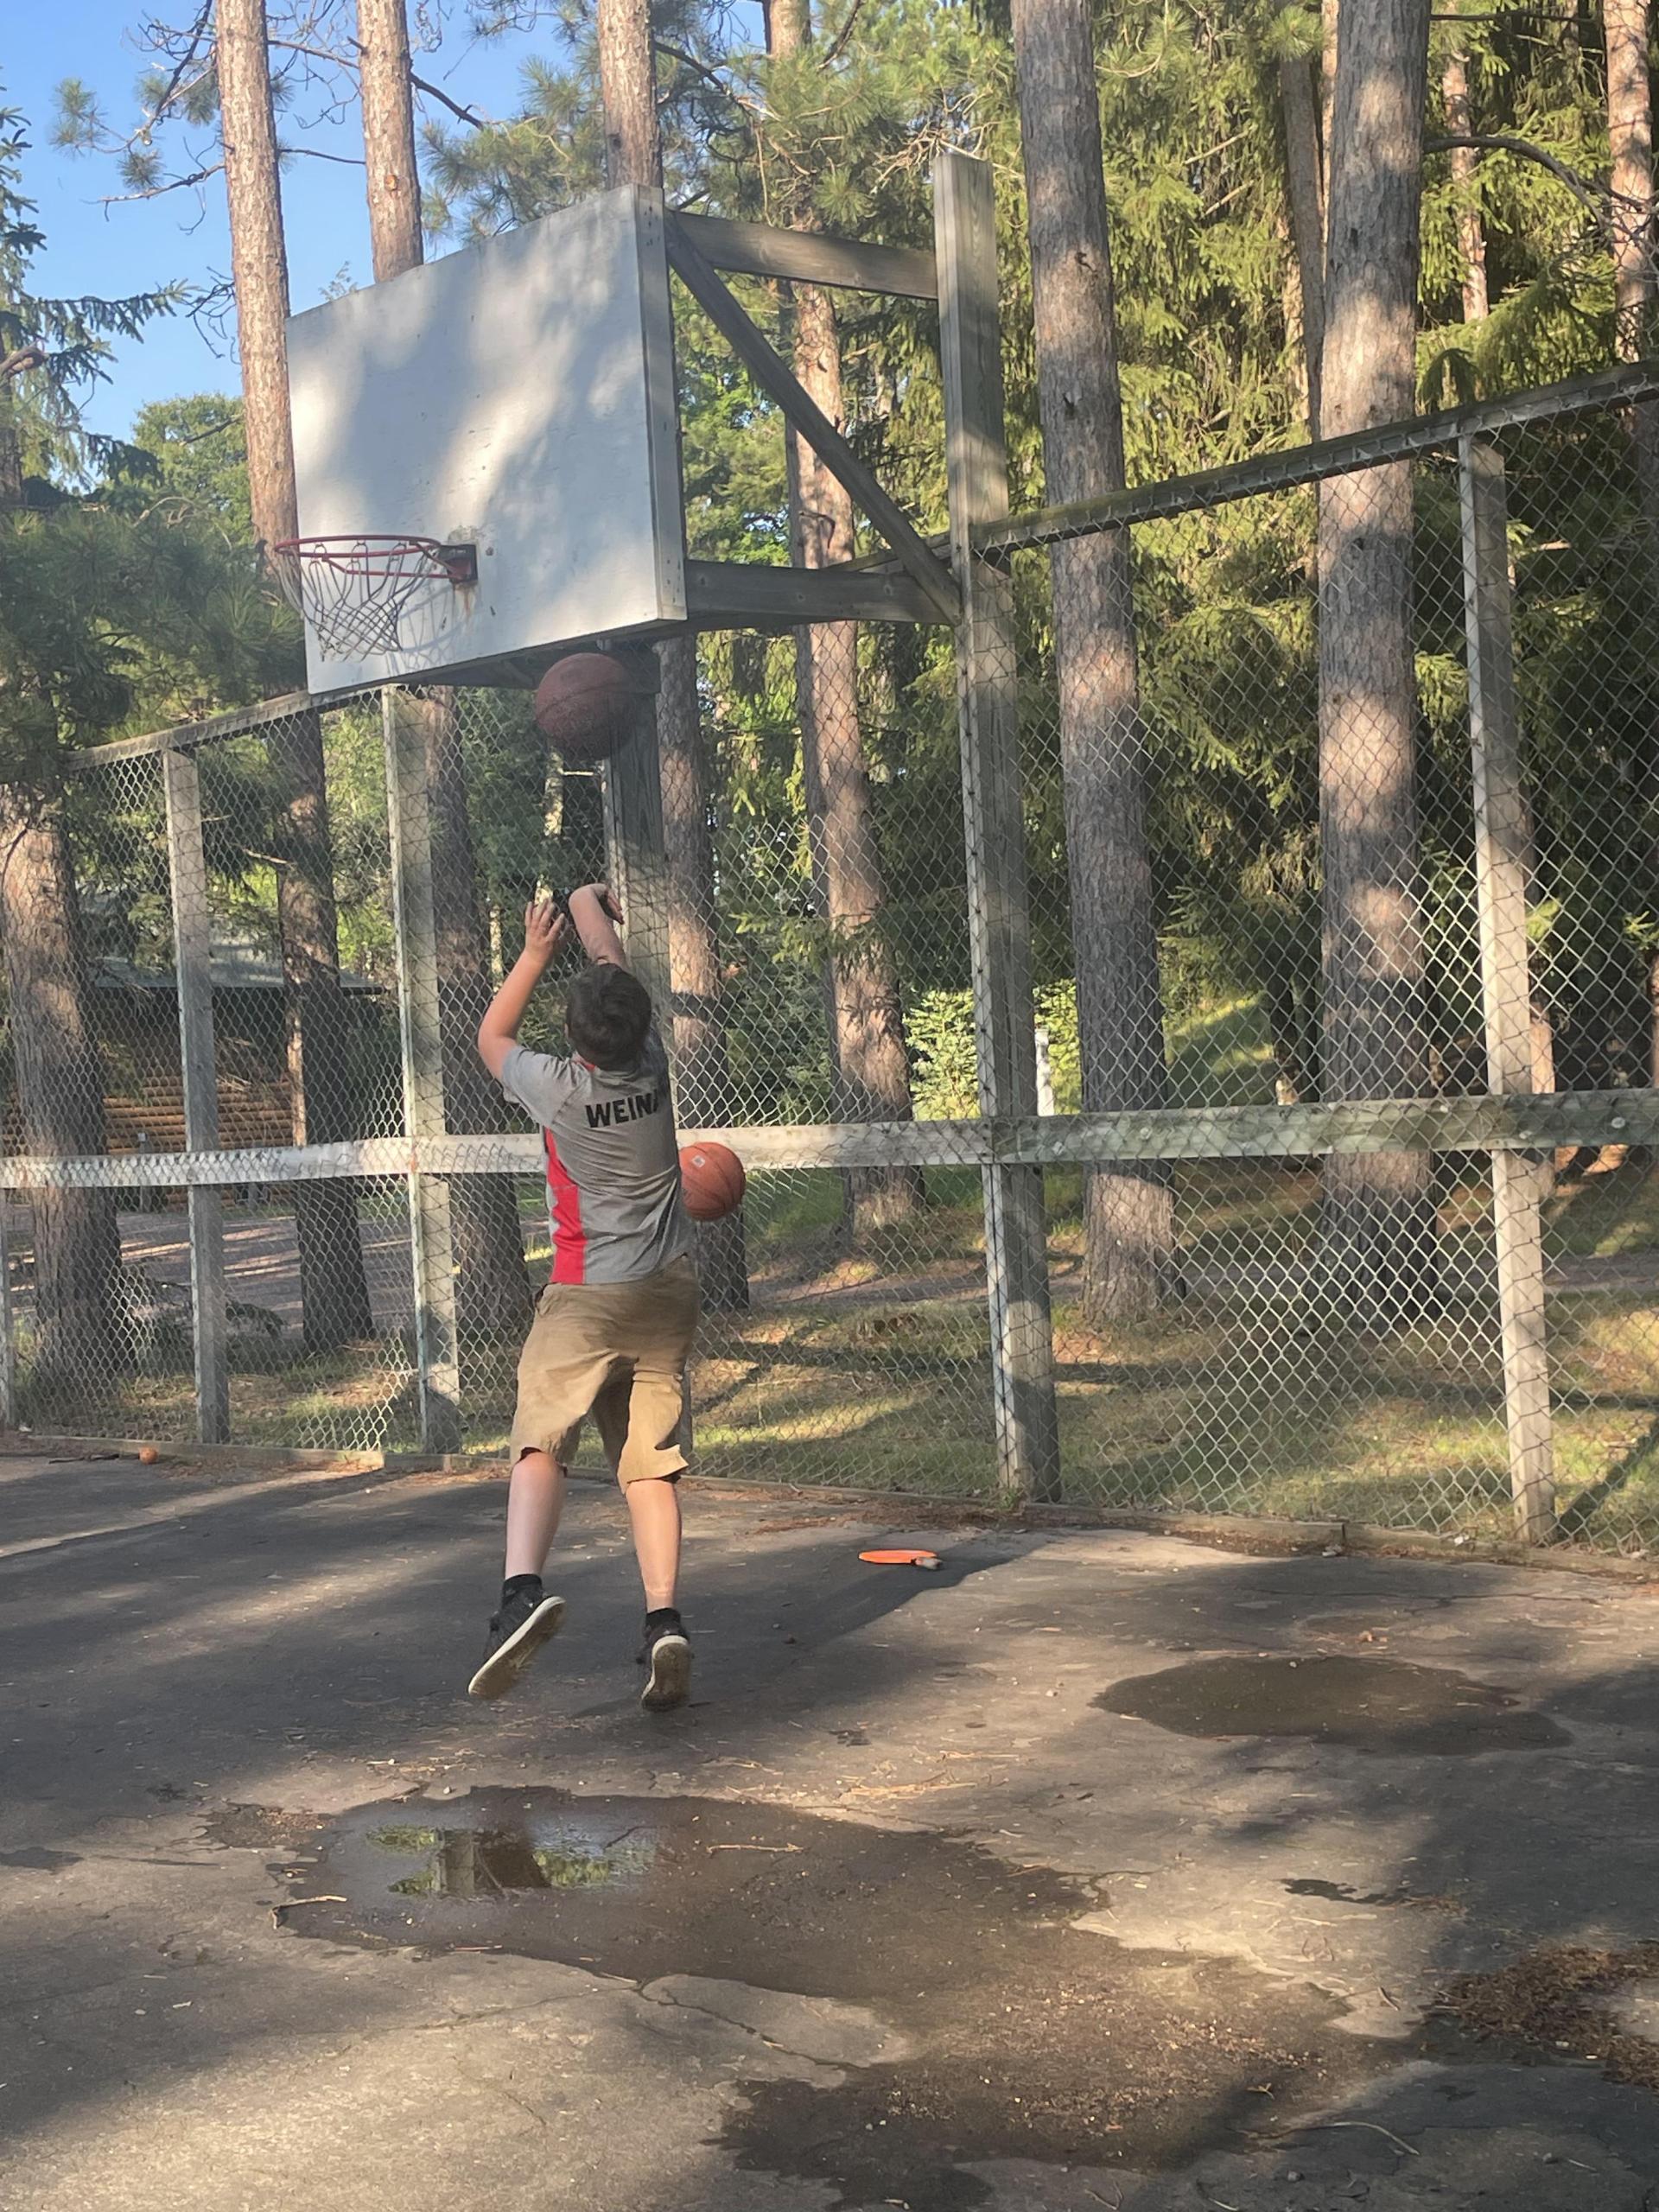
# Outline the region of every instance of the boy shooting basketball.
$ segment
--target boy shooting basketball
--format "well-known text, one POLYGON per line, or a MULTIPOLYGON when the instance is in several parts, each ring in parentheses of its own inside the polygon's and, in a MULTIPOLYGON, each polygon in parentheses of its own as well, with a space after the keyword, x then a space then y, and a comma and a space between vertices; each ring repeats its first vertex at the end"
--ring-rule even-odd
POLYGON ((505 1092, 543 1128, 554 1259, 518 1367, 503 1594, 470 1694, 499 1697, 561 1624, 564 1601, 544 1592, 541 1577, 559 1519, 566 1472, 584 1419, 591 1413, 626 1501, 646 1607, 642 1658, 650 1670, 642 1701, 652 1711, 681 1705, 689 1693, 692 1655, 676 1605, 681 1526, 677 1481, 687 1464, 677 1443, 683 1374, 696 1329, 699 1299, 690 1223, 684 1212, 666 1057, 654 1027, 650 995, 629 971, 606 887, 593 884, 570 895, 567 919, 546 899, 527 912, 524 949, 480 1024, 478 1050, 505 1092), (573 926, 590 963, 571 985, 565 1010, 570 1058, 530 1052, 517 1039, 529 1001, 573 926))

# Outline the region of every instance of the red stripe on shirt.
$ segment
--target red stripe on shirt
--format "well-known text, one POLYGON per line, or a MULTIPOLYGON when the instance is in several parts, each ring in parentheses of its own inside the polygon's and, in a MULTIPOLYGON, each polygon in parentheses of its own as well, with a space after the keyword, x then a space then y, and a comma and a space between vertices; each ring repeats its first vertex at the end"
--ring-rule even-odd
POLYGON ((556 1284, 582 1284, 585 1280, 587 1238, 582 1218, 580 1191, 561 1160, 551 1130, 544 1130, 550 1211, 555 1261, 550 1280, 556 1284))

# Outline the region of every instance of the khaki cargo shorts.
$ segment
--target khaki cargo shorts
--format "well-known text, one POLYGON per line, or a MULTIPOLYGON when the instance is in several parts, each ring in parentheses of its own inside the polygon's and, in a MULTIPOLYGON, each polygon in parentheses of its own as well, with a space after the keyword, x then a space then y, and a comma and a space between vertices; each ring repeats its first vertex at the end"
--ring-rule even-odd
POLYGON ((585 1417, 592 1414, 611 1466, 623 1485, 645 1478, 677 1478, 688 1464, 679 1445, 684 1370, 695 1337, 700 1304, 695 1262, 686 1256, 637 1281, 610 1285, 549 1285, 541 1295, 519 1363, 511 1454, 513 1465, 525 1451, 544 1451, 563 1465, 572 1463, 585 1417))

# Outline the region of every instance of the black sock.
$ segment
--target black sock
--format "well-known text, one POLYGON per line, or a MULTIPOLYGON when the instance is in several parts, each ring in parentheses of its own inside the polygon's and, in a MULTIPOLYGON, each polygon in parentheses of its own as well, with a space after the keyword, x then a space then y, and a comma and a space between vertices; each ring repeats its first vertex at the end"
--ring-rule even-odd
POLYGON ((682 1625, 680 1614, 677 1607, 671 1606, 647 1611, 645 1619, 645 1626, 648 1634, 664 1628, 677 1629, 682 1625))
POLYGON ((503 1583, 502 1603, 504 1608, 522 1592, 539 1601, 543 1594, 542 1578, 537 1574, 521 1574, 507 1578, 503 1583))

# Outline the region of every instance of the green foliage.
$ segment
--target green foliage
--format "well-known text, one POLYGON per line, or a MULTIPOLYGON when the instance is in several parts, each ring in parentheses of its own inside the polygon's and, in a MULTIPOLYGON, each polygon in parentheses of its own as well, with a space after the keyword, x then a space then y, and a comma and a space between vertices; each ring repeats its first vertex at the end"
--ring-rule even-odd
MULTIPOLYGON (((923 993, 912 1005, 907 1020, 907 1035, 912 1055, 916 1110, 920 1118, 970 1119, 978 1116, 977 1074, 971 994, 968 990, 938 990, 923 993)), ((1081 1097, 1079 1043, 1075 987, 1069 982, 1049 986, 1033 995, 1033 1020, 1046 1060, 1055 1111, 1065 1115, 1077 1112, 1081 1097)))
POLYGON ((30 265, 46 241, 34 219, 36 206, 22 191, 22 159, 29 146, 25 120, 17 110, 0 106, 0 357, 26 347, 38 347, 44 357, 39 365, 18 377, 0 381, 0 440, 16 440, 26 478, 37 479, 36 493, 49 492, 47 480, 63 474, 83 482, 93 473, 118 466, 144 469, 143 457, 122 442, 88 431, 80 419, 79 405, 92 384, 107 379, 112 340, 140 338, 148 323, 173 311, 181 296, 178 286, 112 300, 91 296, 61 298, 38 296, 29 286, 30 265))
POLYGON ((146 504, 161 498, 200 523, 216 524, 233 542, 245 545, 252 537, 241 399, 224 393, 207 393, 150 403, 136 417, 131 439, 133 446, 153 461, 154 470, 137 489, 146 504))
POLYGON ((273 608, 255 573, 251 552, 227 550, 221 536, 165 510, 131 516, 96 504, 69 501, 45 512, 24 511, 0 517, 0 783, 47 777, 61 749, 212 712, 226 702, 286 689, 295 675, 292 619, 273 608))

